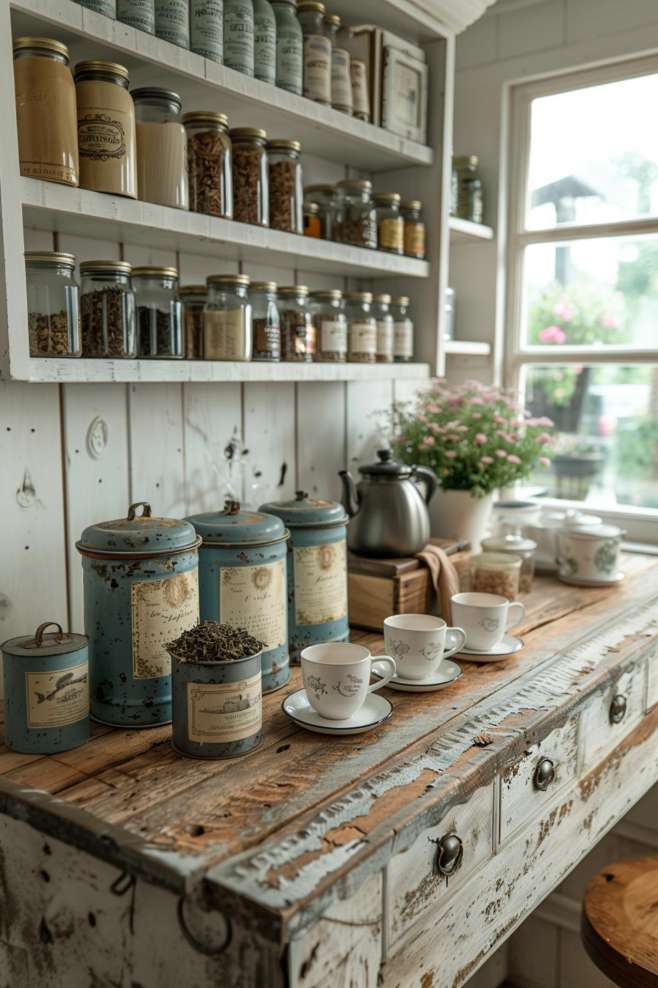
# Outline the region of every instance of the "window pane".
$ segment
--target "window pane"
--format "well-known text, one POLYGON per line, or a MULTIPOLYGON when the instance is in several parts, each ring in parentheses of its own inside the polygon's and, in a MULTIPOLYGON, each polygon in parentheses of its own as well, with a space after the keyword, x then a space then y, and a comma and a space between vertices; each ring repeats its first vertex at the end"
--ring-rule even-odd
POLYGON ((525 369, 525 401, 534 416, 549 416, 555 422, 557 437, 551 467, 537 470, 531 481, 543 485, 548 496, 583 501, 600 508, 628 505, 658 509, 658 365, 654 365, 534 366, 525 369))
POLYGON ((622 81, 574 90, 533 100, 531 107, 531 138, 526 225, 532 229, 555 227, 563 223, 591 223, 615 221, 658 213, 658 128, 651 126, 647 116, 649 108, 658 105, 658 73, 622 81))
POLYGON ((633 238, 604 238, 593 240, 533 245, 526 248, 524 262, 525 291, 524 340, 529 345, 575 346, 618 345, 658 348, 658 236, 647 235, 633 238))

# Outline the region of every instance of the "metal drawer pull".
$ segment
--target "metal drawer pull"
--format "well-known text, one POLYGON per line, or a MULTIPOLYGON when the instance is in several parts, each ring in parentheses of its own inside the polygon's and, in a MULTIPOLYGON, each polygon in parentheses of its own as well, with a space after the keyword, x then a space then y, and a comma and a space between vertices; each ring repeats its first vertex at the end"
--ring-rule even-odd
POLYGON ((463 845, 461 840, 457 834, 451 833, 437 840, 436 868, 440 875, 449 876, 453 874, 457 871, 461 864, 463 856, 463 845))
POLYGON ((628 705, 627 698, 622 694, 616 694, 612 699, 609 712, 610 724, 618 724, 623 720, 626 714, 628 705))
POLYGON ((533 781, 535 788, 541 791, 545 791, 555 778, 555 767, 554 763, 551 759, 544 757, 538 762, 534 772, 533 781))

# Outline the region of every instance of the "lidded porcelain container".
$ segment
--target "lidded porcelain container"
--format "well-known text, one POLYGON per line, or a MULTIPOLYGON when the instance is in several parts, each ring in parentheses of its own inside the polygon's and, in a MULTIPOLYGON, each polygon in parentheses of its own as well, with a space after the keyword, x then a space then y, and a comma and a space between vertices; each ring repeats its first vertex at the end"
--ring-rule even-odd
POLYGON ((188 519, 202 540, 200 555, 200 604, 201 620, 216 621, 244 629, 267 646, 262 653, 262 692, 273 692, 286 684, 289 678, 288 631, 286 595, 286 544, 289 534, 280 519, 264 512, 242 509, 239 502, 227 498, 223 510, 195 515, 188 519))
POLYGON ((342 505, 334 501, 317 499, 302 491, 297 491, 294 500, 268 503, 261 506, 261 510, 278 516, 291 532, 288 548, 288 609, 291 657, 298 660, 302 648, 317 643, 348 640, 349 634, 348 618, 346 528, 348 517, 342 505))
POLYGON ((619 569, 619 553, 624 531, 615 525, 595 525, 566 527, 559 532, 557 539, 558 549, 557 562, 559 579, 577 585, 599 585, 619 582, 623 576, 619 569))
POLYGON ((179 519, 153 517, 148 502, 139 502, 131 505, 125 518, 97 523, 86 528, 76 546, 83 558, 85 628, 89 636, 91 675, 91 714, 95 720, 115 726, 142 727, 171 722, 171 661, 166 645, 199 621, 198 550, 200 541, 191 524, 179 519))
POLYGON ((526 522, 523 527, 523 535, 537 542, 537 548, 535 554, 535 569, 544 572, 554 572, 558 569, 556 561, 558 552, 557 539, 559 531, 564 528, 596 526, 601 524, 602 520, 599 516, 591 515, 579 511, 545 510, 540 513, 539 519, 531 523, 526 522))

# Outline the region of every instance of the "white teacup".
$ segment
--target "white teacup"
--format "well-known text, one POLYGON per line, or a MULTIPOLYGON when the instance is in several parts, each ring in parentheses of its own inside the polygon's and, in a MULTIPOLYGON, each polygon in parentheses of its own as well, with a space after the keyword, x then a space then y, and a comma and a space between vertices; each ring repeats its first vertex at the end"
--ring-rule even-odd
POLYGON ((488 652, 501 642, 507 629, 519 623, 525 615, 525 606, 520 602, 511 602, 505 597, 489 593, 471 592, 454 594, 451 599, 453 619, 463 628, 466 634, 466 648, 488 652))
POLYGON ((322 717, 333 720, 344 720, 355 714, 363 705, 369 693, 379 689, 391 680, 397 671, 395 661, 388 656, 373 656, 366 647, 355 644, 334 642, 310 646, 301 651, 301 666, 304 685, 309 702, 322 717), (381 663, 389 663, 390 671, 375 683, 369 686, 372 660, 381 663))
POLYGON ((420 614, 400 614, 385 618, 384 625, 385 649, 394 657, 398 675, 404 679, 415 680, 424 679, 438 672, 444 660, 463 648, 467 637, 461 627, 450 628, 443 619, 432 615, 420 614))

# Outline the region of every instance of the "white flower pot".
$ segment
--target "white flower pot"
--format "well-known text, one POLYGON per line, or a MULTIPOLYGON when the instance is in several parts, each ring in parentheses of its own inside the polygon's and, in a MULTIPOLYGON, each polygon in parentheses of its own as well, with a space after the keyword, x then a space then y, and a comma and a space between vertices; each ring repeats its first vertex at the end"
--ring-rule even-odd
POLYGON ((473 497, 468 491, 454 490, 444 490, 439 488, 434 495, 429 506, 432 536, 442 538, 456 537, 460 540, 469 542, 473 552, 479 552, 481 539, 485 536, 492 509, 494 497, 493 493, 480 498, 473 497))

